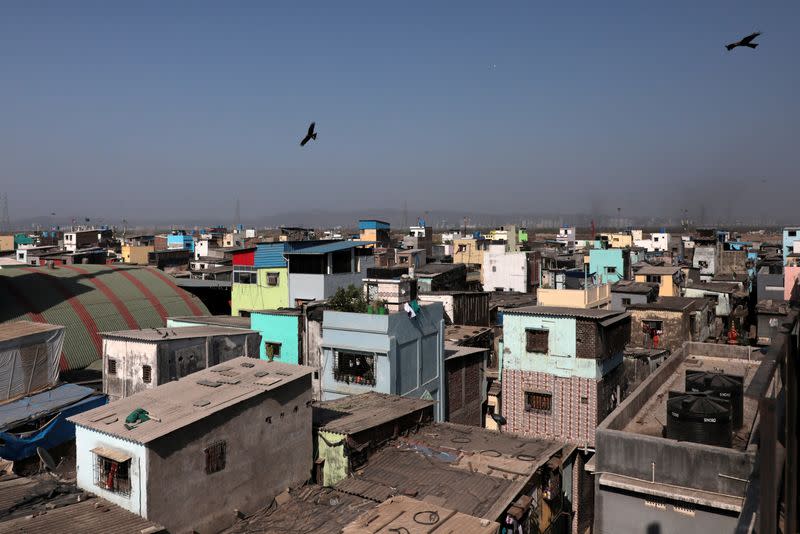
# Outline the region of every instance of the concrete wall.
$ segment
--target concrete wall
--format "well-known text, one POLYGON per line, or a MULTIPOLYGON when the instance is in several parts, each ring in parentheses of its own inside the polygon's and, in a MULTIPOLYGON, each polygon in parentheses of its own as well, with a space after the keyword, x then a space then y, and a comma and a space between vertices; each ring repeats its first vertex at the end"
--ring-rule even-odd
POLYGON ((129 264, 148 265, 148 253, 154 251, 155 249, 153 245, 146 246, 126 245, 122 245, 121 250, 122 261, 129 264))
POLYGON ((675 499, 658 498, 598 485, 595 500, 595 517, 594 526, 595 532, 656 534, 717 533, 734 532, 737 521, 737 514, 695 505, 675 499))
POLYGON ((76 481, 78 487, 96 495, 133 513, 148 519, 148 493, 146 489, 148 485, 148 475, 147 470, 148 452, 143 445, 75 425, 76 481), (131 459, 129 475, 131 483, 131 490, 129 495, 125 496, 106 489, 97 485, 94 472, 96 457, 92 450, 98 447, 106 448, 129 455, 131 459))
POLYGON ((767 271, 757 273, 756 278, 756 296, 758 300, 784 300, 784 275, 781 273, 771 274, 767 271))
POLYGON ((484 373, 485 363, 488 358, 488 351, 449 360, 445 362, 446 404, 446 411, 445 420, 454 423, 482 427, 483 405, 486 400, 486 383, 484 373))
POLYGON ((792 300, 792 298, 796 299, 800 298, 800 266, 784 266, 784 300, 792 300))
POLYGON ((0 252, 7 252, 15 250, 14 241, 14 235, 0 235, 0 252))
POLYGON ((259 331, 261 338, 259 353, 260 359, 267 359, 266 342, 281 343, 280 355, 274 358, 275 361, 293 364, 300 364, 300 355, 299 330, 301 317, 297 315, 284 315, 253 312, 251 316, 252 329, 259 331))
POLYGON ((684 290, 684 296, 693 298, 702 297, 706 297, 717 298, 717 303, 715 307, 715 315, 719 317, 725 317, 729 316, 732 310, 731 303, 731 294, 729 293, 716 292, 705 290, 701 286, 687 286, 684 290))
POLYGON ((515 252, 507 253, 503 252, 499 254, 493 253, 484 253, 482 270, 484 290, 493 291, 497 290, 523 292, 527 292, 527 255, 523 252, 515 252))
POLYGON ((659 336, 658 348, 666 348, 672 351, 680 349, 684 342, 693 340, 690 325, 689 313, 678 311, 654 310, 645 310, 631 309, 631 330, 630 339, 634 346, 649 348, 653 347, 653 341, 649 334, 642 331, 642 324, 646 321, 663 321, 662 332, 659 336))
POLYGON ((231 525, 235 520, 235 509, 249 516, 286 488, 301 484, 309 479, 313 462, 311 390, 310 374, 266 394, 242 402, 150 443, 148 458, 148 518, 162 524, 174 533, 193 529, 200 533, 217 532, 231 525), (204 449, 221 439, 226 442, 226 461, 224 470, 206 475, 204 449))
POLYGON ((717 254, 717 245, 696 245, 694 248, 694 253, 692 266, 700 269, 701 280, 709 281, 716 272, 717 254))
POLYGON ((611 292, 611 298, 610 309, 624 311, 627 307, 622 302, 623 299, 630 299, 630 304, 647 303, 647 295, 642 294, 624 293, 611 292))
POLYGON ((626 266, 624 260, 624 250, 617 248, 611 248, 609 249, 591 249, 589 253, 590 272, 596 274, 600 283, 615 283, 625 278, 626 274, 626 266), (614 268, 616 273, 609 273, 607 268, 614 268))

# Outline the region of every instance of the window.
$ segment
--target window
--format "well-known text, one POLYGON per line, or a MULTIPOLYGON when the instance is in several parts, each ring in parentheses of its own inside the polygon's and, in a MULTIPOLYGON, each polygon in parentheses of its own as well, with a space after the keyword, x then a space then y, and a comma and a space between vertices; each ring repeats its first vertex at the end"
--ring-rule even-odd
POLYGON ((466 251, 467 245, 463 244, 460 244, 459 243, 457 252, 461 253, 466 251))
POLYGON ((526 352, 533 352, 548 353, 549 349, 549 331, 542 329, 526 329, 526 352))
POLYGON ((660 285, 661 280, 661 276, 659 275, 646 275, 646 282, 651 283, 659 283, 660 285))
POLYGON ((375 385, 375 356, 372 354, 361 353, 346 351, 336 351, 336 356, 334 362, 334 377, 337 381, 367 385, 375 385))
POLYGON ((609 274, 613 274, 616 273, 616 267, 612 266, 607 266, 606 268, 606 272, 609 274))
POLYGON ((241 284, 257 284, 257 273, 254 267, 242 266, 236 266, 233 272, 233 282, 241 284))
POLYGON ((116 375, 117 371, 117 363, 115 359, 108 359, 108 363, 107 368, 108 374, 116 375))
POLYGON ((589 401, 588 397, 585 396, 581 396, 580 401, 581 404, 588 405, 589 401))
POLYGON ((267 358, 271 361, 273 358, 280 357, 281 349, 282 344, 279 342, 275 342, 265 341, 265 351, 267 358))
POLYGON ((656 333, 661 333, 663 329, 663 321, 657 320, 646 320, 642 322, 644 331, 653 335, 656 333))
POLYGON ((219 441, 214 443, 213 443, 204 449, 205 459, 205 470, 206 474, 210 474, 221 471, 225 468, 226 462, 226 441, 219 441))
POLYGON ((536 392, 525 392, 525 411, 533 411, 546 413, 550 413, 552 410, 552 396, 550 393, 536 392))
POLYGON ((267 274, 267 285, 270 286, 278 286, 279 282, 279 274, 281 273, 274 272, 270 272, 268 273, 267 274))
POLYGON ((96 453, 95 455, 94 474, 95 484, 99 487, 112 492, 129 497, 131 491, 130 470, 131 462, 129 458, 124 460, 122 458, 116 459, 109 458, 96 453))
POLYGON ((152 368, 148 365, 143 365, 142 370, 142 375, 144 384, 145 383, 151 383, 152 368))
POLYGON ((791 237, 795 237, 797 234, 798 233, 794 230, 790 230, 789 232, 788 230, 788 236, 791 237))
POLYGON ((629 298, 622 298, 622 305, 625 306, 631 305, 631 299, 629 298))
POLYGON ((717 306, 719 302, 719 294, 711 293, 705 293, 702 295, 706 298, 711 301, 714 306, 717 306))
POLYGON ((496 272, 497 271, 496 266, 492 266, 492 272, 496 272))

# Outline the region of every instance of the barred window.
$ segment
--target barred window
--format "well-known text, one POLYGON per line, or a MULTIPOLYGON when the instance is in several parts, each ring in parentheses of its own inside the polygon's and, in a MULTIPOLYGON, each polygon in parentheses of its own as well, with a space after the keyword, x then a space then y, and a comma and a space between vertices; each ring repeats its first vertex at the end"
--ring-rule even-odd
POLYGON ((279 282, 279 274, 281 273, 275 272, 270 272, 268 273, 267 274, 267 285, 270 286, 278 286, 279 282))
POLYGON ((544 329, 526 329, 526 351, 531 352, 548 353, 549 349, 549 331, 544 329))
POLYGON ((205 457, 205 470, 206 474, 210 474, 221 471, 225 468, 226 462, 226 441, 219 441, 214 443, 213 443, 204 449, 205 457))
POLYGON ((129 496, 131 490, 130 471, 131 459, 124 461, 116 461, 106 457, 96 454, 94 468, 94 474, 95 484, 100 488, 125 496, 129 496))
POLYGON ((117 363, 115 359, 108 359, 108 363, 107 368, 108 374, 112 374, 113 375, 117 373, 117 363))
POLYGON ((552 411, 552 394, 540 392, 525 392, 525 411, 533 411, 549 413, 552 411))
POLYGON ((270 361, 274 358, 280 357, 281 353, 281 348, 282 344, 279 342, 275 342, 265 341, 265 351, 266 355, 270 361))
POLYGON ((143 383, 151 383, 152 377, 152 370, 151 366, 147 365, 143 365, 142 370, 143 383))
POLYGON ((372 354, 344 351, 336 351, 334 362, 334 377, 337 381, 367 385, 375 385, 375 356, 372 354))

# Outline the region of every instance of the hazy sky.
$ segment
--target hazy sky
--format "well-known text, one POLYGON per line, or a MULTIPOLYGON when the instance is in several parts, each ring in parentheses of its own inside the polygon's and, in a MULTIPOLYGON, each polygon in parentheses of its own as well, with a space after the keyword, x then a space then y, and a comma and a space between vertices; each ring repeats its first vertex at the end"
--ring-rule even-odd
POLYGON ((0 3, 0 192, 8 193, 12 219, 49 214, 138 217, 201 216, 230 221, 238 196, 243 217, 296 210, 401 207, 405 199, 411 212, 435 208, 489 212, 614 210, 619 205, 629 214, 675 212, 706 202, 708 211, 745 207, 756 212, 788 213, 797 209, 800 160, 800 62, 798 48, 800 2, 591 1, 553 8, 550 2, 330 2, 106 2, 25 1, 0 3), (723 45, 755 30, 763 31, 759 48, 726 52, 723 45), (319 139, 302 149, 298 145, 310 120, 317 121, 319 139))

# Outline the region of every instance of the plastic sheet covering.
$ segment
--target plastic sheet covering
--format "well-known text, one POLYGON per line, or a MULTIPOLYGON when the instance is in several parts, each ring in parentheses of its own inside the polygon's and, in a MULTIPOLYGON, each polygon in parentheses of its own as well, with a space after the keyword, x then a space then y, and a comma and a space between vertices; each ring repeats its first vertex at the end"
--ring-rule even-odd
POLYGON ((6 323, 5 329, 16 327, 20 332, 18 337, 5 336, 0 339, 0 404, 10 399, 18 398, 54 385, 59 381, 59 362, 64 342, 64 328, 51 328, 37 332, 35 328, 29 329, 18 323, 6 323))

